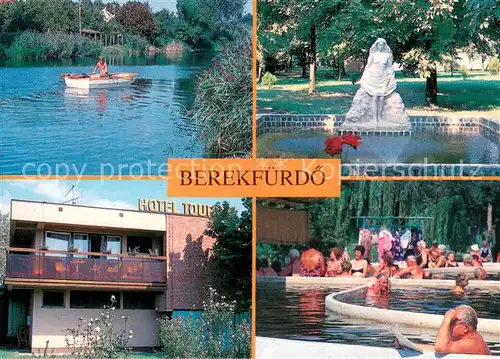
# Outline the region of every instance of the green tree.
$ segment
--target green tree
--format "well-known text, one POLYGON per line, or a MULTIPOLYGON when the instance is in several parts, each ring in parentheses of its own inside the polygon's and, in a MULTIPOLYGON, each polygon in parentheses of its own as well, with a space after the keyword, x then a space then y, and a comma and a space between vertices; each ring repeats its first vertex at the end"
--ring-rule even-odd
POLYGON ((122 5, 116 16, 116 20, 122 24, 126 30, 144 37, 151 40, 153 36, 157 31, 157 23, 150 9, 143 3, 136 1, 130 1, 122 5))
POLYGON ((252 202, 251 198, 244 198, 242 201, 245 209, 239 216, 235 208, 230 206, 228 202, 218 203, 213 207, 212 214, 205 234, 215 239, 215 243, 212 249, 211 265, 213 276, 214 285, 218 292, 233 300, 236 300, 239 311, 246 311, 250 308, 251 302, 252 254, 252 202))
POLYGON ((161 38, 170 40, 174 40, 178 38, 179 26, 180 26, 178 17, 172 12, 168 10, 164 9, 154 14, 158 27, 157 35, 161 38))

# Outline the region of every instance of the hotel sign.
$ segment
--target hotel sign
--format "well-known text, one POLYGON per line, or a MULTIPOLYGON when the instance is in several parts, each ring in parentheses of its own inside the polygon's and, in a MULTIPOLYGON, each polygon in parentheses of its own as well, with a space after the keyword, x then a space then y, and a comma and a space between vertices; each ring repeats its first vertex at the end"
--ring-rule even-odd
POLYGON ((209 217, 211 213, 213 206, 209 205, 198 204, 188 203, 182 203, 179 207, 175 201, 160 200, 144 199, 138 199, 138 205, 139 211, 147 212, 151 212, 171 214, 182 214, 194 216, 205 217, 209 217))

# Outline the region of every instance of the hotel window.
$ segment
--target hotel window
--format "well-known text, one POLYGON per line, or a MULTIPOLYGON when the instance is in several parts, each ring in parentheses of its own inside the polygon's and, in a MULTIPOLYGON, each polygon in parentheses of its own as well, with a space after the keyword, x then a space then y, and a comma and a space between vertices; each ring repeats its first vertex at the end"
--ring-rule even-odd
POLYGON ((150 309, 155 310, 155 292, 123 292, 124 300, 124 309, 150 309))
POLYGON ((63 308, 65 307, 64 303, 65 293, 64 291, 50 291, 44 290, 42 293, 42 307, 45 308, 63 308))
POLYGON ((111 306, 111 296, 114 295, 116 300, 115 305, 116 309, 120 309, 120 292, 96 291, 70 291, 70 308, 98 309, 101 309, 105 306, 111 306))
MULTIPOLYGON (((70 233, 55 232, 47 231, 45 234, 45 246, 49 250, 68 251, 71 237, 70 233)), ((47 256, 54 256, 65 257, 65 254, 49 254, 48 252, 47 256)))
MULTIPOLYGON (((76 247, 79 253, 80 252, 88 252, 89 250, 89 236, 86 234, 73 233, 73 237, 72 246, 76 247)), ((87 256, 85 255, 81 255, 75 254, 74 257, 77 258, 87 258, 87 256)))
MULTIPOLYGON (((106 239, 106 249, 112 253, 115 254, 120 254, 121 252, 121 237, 119 236, 114 236, 108 235, 106 239)), ((117 257, 107 257, 107 259, 120 259, 117 257)))

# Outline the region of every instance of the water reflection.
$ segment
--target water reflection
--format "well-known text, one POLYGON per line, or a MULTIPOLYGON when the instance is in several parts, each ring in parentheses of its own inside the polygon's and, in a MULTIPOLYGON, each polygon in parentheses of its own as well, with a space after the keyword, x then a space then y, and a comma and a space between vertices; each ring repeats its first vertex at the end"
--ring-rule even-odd
MULTIPOLYGON (((15 63, 16 67, 0 67, 0 85, 3 95, 0 105, 2 114, 2 145, 0 149, 0 174, 21 174, 25 163, 47 163, 51 168, 60 163, 74 164, 77 170, 84 167, 87 175, 100 173, 102 163, 109 163, 116 167, 130 168, 132 164, 142 164, 145 169, 149 160, 156 165, 156 169, 170 157, 201 157, 203 153, 203 143, 200 139, 200 128, 185 115, 192 105, 195 82, 200 73, 209 65, 214 54, 189 54, 171 57, 164 55, 149 57, 123 58, 124 66, 116 64, 110 67, 110 71, 136 72, 141 75, 132 85, 122 88, 96 89, 68 89, 59 75, 63 73, 87 73, 94 63, 87 60, 33 63, 27 62, 15 63)), ((36 166, 28 169, 36 172, 36 166)))
MULTIPOLYGON (((363 319, 346 317, 333 312, 325 311, 324 302, 326 295, 343 290, 343 288, 288 288, 284 290, 276 290, 276 288, 258 286, 257 291, 256 316, 256 335, 261 336, 299 340, 306 340, 347 344, 383 347, 393 347, 395 337, 390 332, 386 324, 363 319)), ((424 328, 416 328, 399 326, 399 330, 415 343, 426 344, 433 344, 435 339, 436 331, 424 328)), ((485 334, 484 337, 494 355, 500 355, 500 340, 494 336, 485 334)), ((431 296, 428 301, 429 305, 443 305, 435 296, 431 296)), ((414 293, 409 295, 417 301, 423 297, 422 292, 414 293)), ((358 300, 366 306, 366 297, 358 300)), ((402 310, 410 310, 409 306, 402 310)), ((352 303, 353 299, 347 302, 352 303)))

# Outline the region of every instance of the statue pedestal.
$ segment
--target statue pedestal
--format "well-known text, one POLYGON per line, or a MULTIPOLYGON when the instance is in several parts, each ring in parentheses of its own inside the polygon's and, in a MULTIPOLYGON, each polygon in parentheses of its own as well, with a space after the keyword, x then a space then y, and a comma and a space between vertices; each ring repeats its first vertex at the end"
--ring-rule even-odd
POLYGON ((353 100, 352 106, 346 115, 344 123, 339 128, 339 130, 346 131, 354 131, 358 132, 371 131, 385 131, 389 132, 410 131, 411 127, 409 121, 401 96, 396 92, 392 93, 384 99, 384 106, 380 122, 373 121, 372 98, 362 87, 357 92, 353 100))

